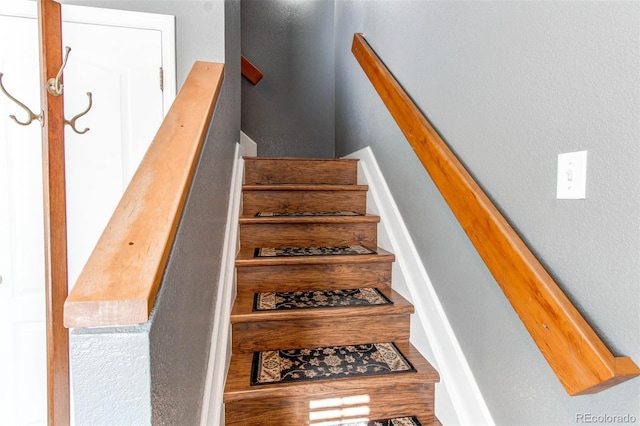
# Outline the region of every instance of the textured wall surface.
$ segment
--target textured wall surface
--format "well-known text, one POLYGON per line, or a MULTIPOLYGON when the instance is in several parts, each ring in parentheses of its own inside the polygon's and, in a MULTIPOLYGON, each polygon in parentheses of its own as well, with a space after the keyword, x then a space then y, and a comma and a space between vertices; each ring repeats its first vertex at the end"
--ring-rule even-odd
POLYGON ((152 418, 151 389, 151 376, 149 358, 149 329, 147 325, 132 327, 83 329, 75 329, 70 336, 70 361, 72 368, 75 424, 80 425, 116 424, 143 425, 150 425, 152 418))
POLYGON ((242 130, 257 143, 259 156, 328 157, 334 156, 334 74, 333 31, 334 6, 332 1, 242 0, 242 53, 263 72, 264 78, 255 86, 243 78, 242 85, 242 130))
POLYGON ((207 366, 221 258, 223 247, 235 145, 240 135, 240 66, 239 43, 240 7, 238 0, 225 0, 225 24, 229 42, 226 46, 225 76, 219 99, 187 202, 154 310, 151 328, 151 363, 153 398, 153 425, 190 425, 199 423, 207 366))
POLYGON ((628 355, 640 364, 640 293, 637 286, 640 275, 640 89, 640 2, 513 2, 336 1, 336 155, 345 155, 370 144, 380 165, 497 425, 579 425, 579 414, 633 415, 640 422, 640 378, 591 396, 569 397, 565 392, 372 88, 349 50, 354 32, 361 32, 500 209, 542 261, 573 302, 616 355, 628 355), (587 200, 555 200, 557 153, 588 150, 587 200))
MULTIPOLYGON (((224 235, 235 144, 240 138, 240 0, 218 1, 181 1, 91 2, 93 6, 124 8, 177 15, 178 63, 178 83, 183 81, 195 60, 225 62, 225 75, 220 95, 203 149, 150 320, 145 324, 135 327, 91 329, 76 329, 72 335, 74 392, 77 398, 76 412, 78 424, 133 424, 182 425, 199 424, 204 383, 207 369, 218 276, 224 235), (186 51, 180 49, 183 44, 190 46, 186 51), (217 35, 221 27, 224 34, 217 35)), ((76 2, 86 5, 90 2, 76 2)))

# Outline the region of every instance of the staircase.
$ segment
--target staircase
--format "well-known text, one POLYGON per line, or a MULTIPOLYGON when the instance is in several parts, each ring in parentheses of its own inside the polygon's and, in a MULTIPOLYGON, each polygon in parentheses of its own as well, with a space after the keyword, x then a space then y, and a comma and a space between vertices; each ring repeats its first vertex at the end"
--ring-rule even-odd
POLYGON ((245 158, 245 175, 240 222, 240 250, 236 259, 237 294, 231 314, 232 334, 232 354, 224 394, 226 426, 279 425, 440 425, 434 414, 434 387, 440 376, 409 342, 409 321, 414 307, 391 288, 391 271, 394 255, 377 247, 377 227, 380 217, 366 214, 366 185, 357 185, 357 160, 269 158, 245 158))

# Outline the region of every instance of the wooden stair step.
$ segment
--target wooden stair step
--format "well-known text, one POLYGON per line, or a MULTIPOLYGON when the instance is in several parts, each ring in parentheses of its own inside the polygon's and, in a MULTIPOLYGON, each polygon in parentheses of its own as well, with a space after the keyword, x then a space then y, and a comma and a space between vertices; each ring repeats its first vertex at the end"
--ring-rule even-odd
POLYGON ((250 386, 250 381, 253 353, 233 354, 229 368, 224 397, 227 425, 259 424, 263 425, 300 424, 310 424, 310 420, 321 411, 313 408, 315 403, 334 400, 342 401, 359 397, 363 400, 359 406, 366 411, 368 418, 386 418, 404 416, 410 413, 417 416, 427 425, 434 421, 433 409, 434 383, 439 381, 439 374, 419 353, 408 341, 395 341, 396 345, 417 371, 405 373, 344 379, 327 380, 250 386))
POLYGON ((381 305, 368 305, 344 307, 336 307, 277 309, 257 311, 253 309, 255 291, 249 291, 240 292, 237 294, 231 314, 231 323, 257 322, 268 321, 293 321, 301 317, 316 318, 350 316, 354 313, 375 314, 388 314, 413 313, 413 305, 407 300, 394 290, 388 289, 379 289, 382 294, 391 302, 391 304, 381 305))
POLYGON ((395 257, 392 253, 380 248, 375 249, 377 253, 373 254, 311 256, 254 257, 254 248, 241 248, 238 253, 235 264, 237 268, 256 266, 293 265, 343 264, 363 264, 377 262, 391 262, 395 261, 395 257))
POLYGON ((356 244, 360 244, 371 247, 377 247, 377 225, 380 220, 379 216, 371 215, 361 216, 289 216, 267 217, 244 216, 239 219, 240 225, 240 241, 242 247, 332 246, 356 244))
POLYGON ((302 212, 325 211, 353 211, 359 213, 366 213, 366 196, 368 189, 368 185, 346 185, 316 184, 312 185, 302 184, 253 185, 244 185, 243 186, 242 200, 243 215, 254 215, 259 212, 302 212))
MULTIPOLYGON (((368 185, 356 184, 275 184, 248 184, 244 183, 242 187, 243 192, 253 191, 270 193, 283 191, 300 192, 338 192, 342 191, 349 192, 364 192, 368 191, 368 185)), ((314 211, 323 211, 322 209, 314 211)), ((311 212, 315 210, 307 210, 311 212)))
POLYGON ((320 287, 327 289, 347 289, 353 287, 353 283, 357 282, 359 287, 391 288, 392 266, 391 261, 378 261, 367 263, 340 263, 334 264, 292 265, 247 266, 237 268, 237 286, 239 292, 248 289, 255 291, 301 291, 314 290, 320 287))
MULTIPOLYGON (((228 371, 228 378, 225 388, 224 403, 245 399, 260 398, 287 397, 300 395, 311 396, 315 394, 342 390, 363 389, 368 389, 389 384, 412 384, 435 383, 439 381, 439 374, 429 362, 420 354, 416 348, 407 341, 395 341, 397 347, 417 371, 413 373, 404 373, 374 376, 356 377, 345 379, 321 380, 283 383, 279 384, 265 384, 252 386, 250 382, 253 354, 249 353, 233 354, 228 371)), ((362 344, 371 342, 361 342, 362 344)))
MULTIPOLYGON (((414 310, 414 306, 391 288, 393 254, 377 247, 378 216, 366 214, 367 185, 357 185, 357 160, 246 157, 239 236, 241 246, 236 258, 237 295, 231 312, 232 352, 224 393, 226 426, 334 425, 356 421, 416 416, 422 425, 440 425, 434 413, 434 393, 439 374, 409 342, 410 317, 414 310), (339 378, 251 386, 253 352, 360 345, 372 342, 393 342, 416 370, 403 373, 360 377, 351 375, 339 378), (335 290, 375 288, 393 303, 383 303, 370 291, 346 297, 373 300, 372 305, 254 310, 255 293, 335 290), (336 247, 356 245, 376 249, 376 253, 343 255, 336 247), (257 257, 255 248, 268 249, 265 257, 257 257), (320 255, 319 247, 331 247, 320 255)), ((309 354, 267 353, 262 374, 280 374, 270 369, 276 358, 287 358, 295 363, 309 354)), ((322 356, 304 361, 306 368, 324 376, 330 369, 316 370, 312 365, 335 364, 322 356)), ((378 345, 378 354, 369 352, 369 363, 386 352, 378 345)), ((354 366, 355 358, 342 358, 347 365, 354 366)), ((349 252, 364 252, 351 246, 349 252)), ((277 361, 282 367, 286 367, 286 361, 277 361)), ((319 295, 304 295, 311 300, 319 295)))
POLYGON ((392 264, 395 259, 394 255, 378 247, 376 255, 336 256, 285 258, 254 258, 254 249, 246 248, 240 250, 236 259, 236 272, 238 293, 245 290, 256 291, 299 291, 314 290, 319 288, 328 289, 344 289, 353 288, 355 282, 361 287, 391 288, 392 270, 392 264))
POLYGON ((357 184, 357 160, 349 159, 303 158, 244 157, 245 167, 245 183, 263 184, 268 183, 307 183, 330 184, 357 184))
POLYGON ((328 224, 347 223, 359 223, 363 222, 368 223, 379 223, 380 219, 379 215, 362 214, 364 215, 343 215, 345 216, 319 215, 291 216, 266 216, 244 215, 239 218, 239 224, 278 224, 282 223, 299 224, 328 223, 328 224))
POLYGON ((442 426, 434 416, 434 384, 405 384, 399 383, 399 385, 386 385, 376 389, 327 390, 321 394, 316 394, 313 399, 302 396, 287 398, 249 399, 225 403, 225 426, 245 426, 250 425, 271 426, 294 425, 334 425, 344 423, 348 424, 363 418, 372 419, 403 417, 410 413, 417 416, 422 425, 442 426))
POLYGON ((362 342, 378 340, 384 341, 409 340, 410 316, 414 311, 413 305, 393 290, 380 290, 393 304, 362 306, 253 311, 254 293, 246 291, 238 294, 231 314, 232 332, 233 337, 232 346, 232 353, 282 349, 292 349, 300 347, 319 347, 358 344, 362 342))

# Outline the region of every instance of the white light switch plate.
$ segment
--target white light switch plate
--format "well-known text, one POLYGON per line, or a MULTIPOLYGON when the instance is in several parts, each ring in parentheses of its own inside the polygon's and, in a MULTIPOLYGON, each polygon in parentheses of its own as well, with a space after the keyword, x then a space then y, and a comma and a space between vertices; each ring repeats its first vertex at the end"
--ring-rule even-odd
POLYGON ((558 159, 557 184, 557 199, 586 199, 586 179, 587 151, 574 152, 559 154, 558 159))

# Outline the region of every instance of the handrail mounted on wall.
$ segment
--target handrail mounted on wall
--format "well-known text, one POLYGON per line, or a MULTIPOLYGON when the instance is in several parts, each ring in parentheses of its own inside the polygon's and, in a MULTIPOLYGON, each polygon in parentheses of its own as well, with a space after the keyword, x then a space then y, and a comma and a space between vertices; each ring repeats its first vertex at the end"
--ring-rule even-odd
POLYGON ((639 375, 640 370, 630 358, 614 356, 581 315, 552 278, 467 171, 361 35, 354 34, 352 52, 460 223, 564 387, 570 396, 598 392, 639 375))
POLYGON ((241 56, 241 74, 246 78, 254 85, 258 84, 258 83, 263 77, 263 73, 251 62, 244 56, 241 56))

